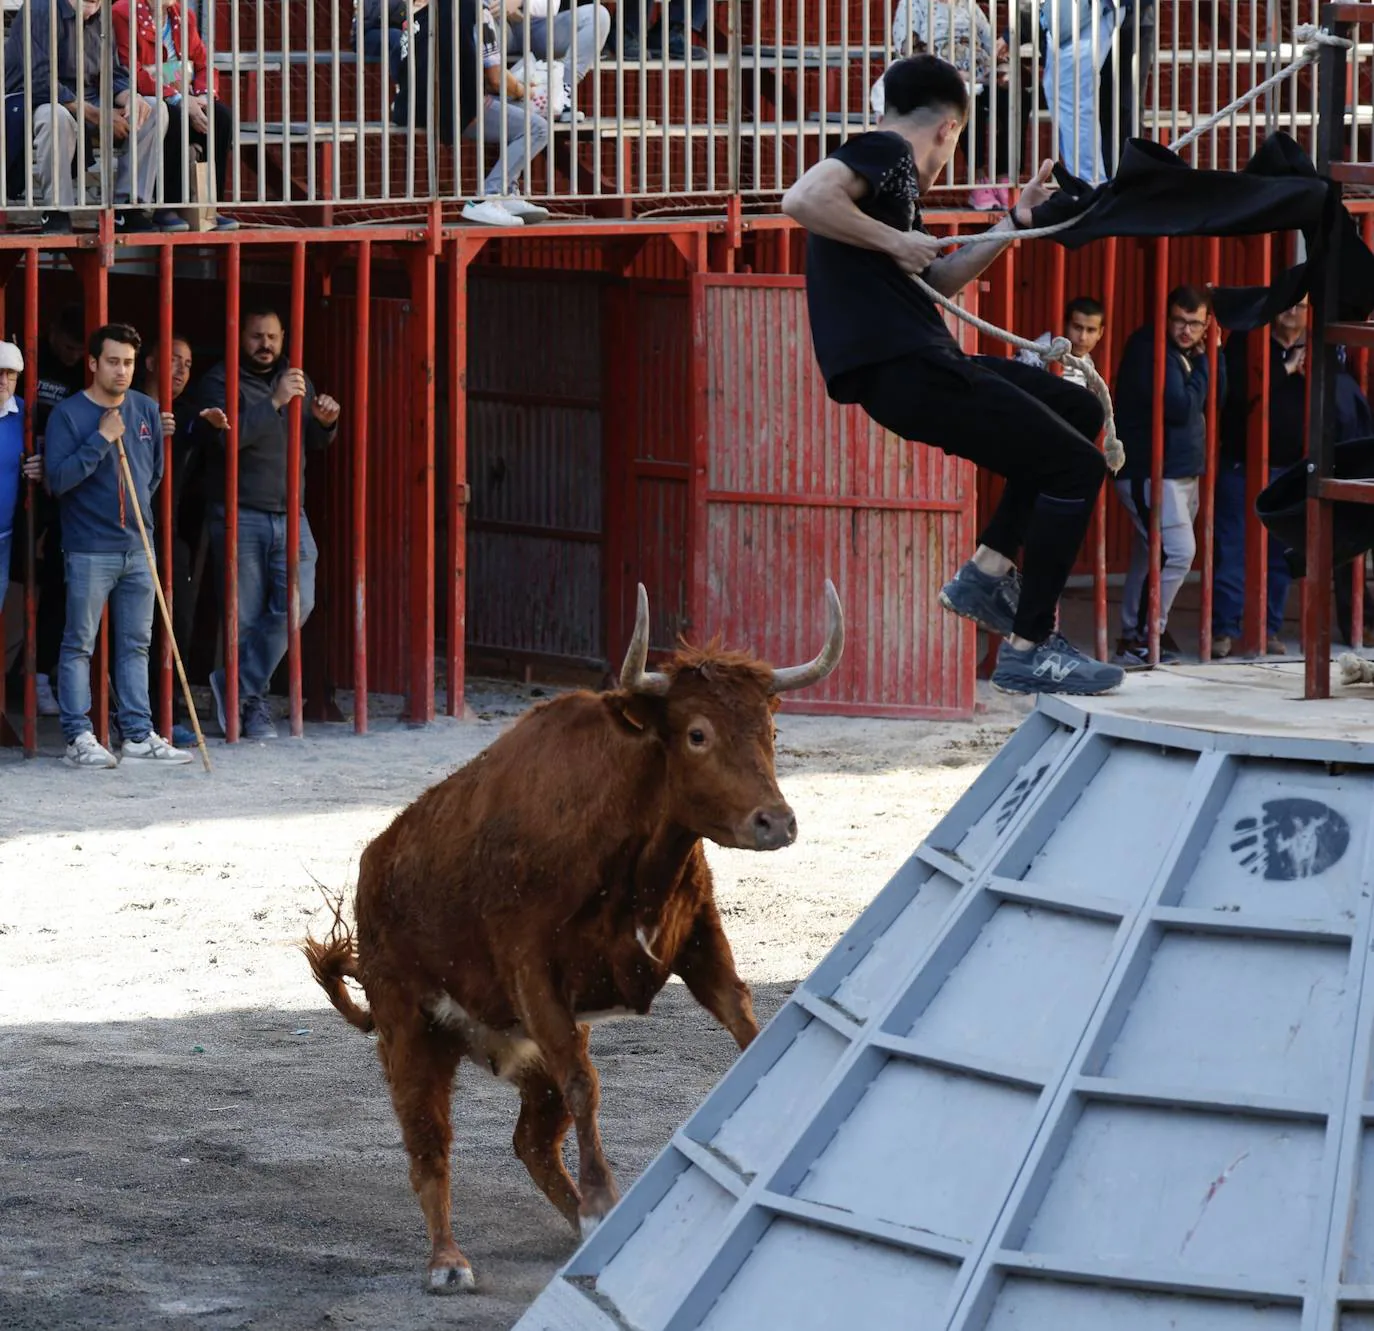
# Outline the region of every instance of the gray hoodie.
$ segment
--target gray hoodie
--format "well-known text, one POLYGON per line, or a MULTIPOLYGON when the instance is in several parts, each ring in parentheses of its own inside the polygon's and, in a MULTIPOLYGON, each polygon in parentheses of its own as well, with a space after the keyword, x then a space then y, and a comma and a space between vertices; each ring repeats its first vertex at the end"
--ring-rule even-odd
MULTIPOLYGON (((257 373, 244 364, 240 366, 238 438, 238 495, 240 507, 276 514, 287 513, 287 478, 288 408, 275 408, 271 399, 282 376, 290 366, 284 355, 267 372, 257 373)), ((205 445, 207 500, 213 504, 223 504, 225 488, 225 434, 205 427, 201 436, 205 445)), ((302 408, 301 494, 304 499, 305 451, 323 449, 333 441, 338 427, 326 427, 315 420, 311 408, 317 393, 307 376, 302 408)), ((202 408, 217 407, 227 410, 226 369, 222 362, 207 372, 196 395, 202 408)))

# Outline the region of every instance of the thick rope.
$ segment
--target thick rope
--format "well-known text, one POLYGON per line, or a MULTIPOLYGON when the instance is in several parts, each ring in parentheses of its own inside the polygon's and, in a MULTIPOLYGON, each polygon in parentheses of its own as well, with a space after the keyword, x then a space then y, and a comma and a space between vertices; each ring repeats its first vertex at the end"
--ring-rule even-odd
MULTIPOLYGON (((1072 354, 1068 338, 1055 337, 1048 346, 1022 338, 978 317, 933 288, 922 278, 913 274, 913 279, 934 302, 977 330, 1038 357, 1045 365, 1057 361, 1082 374, 1101 404, 1105 414, 1104 457, 1113 474, 1124 464, 1124 449, 1116 434, 1110 389, 1091 363, 1072 354)), ((1353 41, 1328 33, 1314 25, 1299 25, 1294 32, 1295 42, 1303 45, 1295 60, 1206 119, 1170 146, 1176 155, 1279 83, 1292 76, 1317 59, 1323 46, 1353 48, 1353 41)), ((1070 219, 1046 227, 1019 229, 1012 235, 992 230, 947 238, 941 243, 954 247, 983 243, 1005 244, 1011 239, 1029 240, 1050 237, 1080 223, 1092 208, 1070 219)))
POLYGON ((1338 661, 1341 683, 1347 685, 1363 683, 1374 683, 1374 661, 1367 660, 1349 652, 1341 655, 1338 661))

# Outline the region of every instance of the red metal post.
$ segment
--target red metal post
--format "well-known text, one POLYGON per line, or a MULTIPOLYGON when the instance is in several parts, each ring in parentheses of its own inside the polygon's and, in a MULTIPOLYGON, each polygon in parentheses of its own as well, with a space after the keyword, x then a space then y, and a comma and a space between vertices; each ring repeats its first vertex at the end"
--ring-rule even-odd
POLYGON ((408 714, 411 724, 426 724, 435 717, 435 500, 434 370, 436 335, 436 245, 440 231, 432 227, 424 245, 411 249, 410 264, 413 317, 411 353, 414 370, 412 380, 420 395, 414 410, 411 512, 411 563, 410 570, 411 650, 408 714))
MULTIPOLYGON (((1200 505, 1201 545, 1201 589, 1199 617, 1199 656, 1205 662, 1211 659, 1214 574, 1215 496, 1219 450, 1217 389, 1220 346, 1220 330, 1216 320, 1211 319, 1208 336, 1209 380, 1206 407, 1206 458, 1200 505)), ((1209 289, 1220 285, 1220 239, 1212 238, 1208 240, 1206 269, 1209 289)))
POLYGON ((685 560, 688 576, 686 625, 695 632, 698 640, 704 640, 708 600, 709 474, 709 361, 707 345, 707 288, 705 276, 699 272, 692 279, 691 309, 692 313, 692 366, 690 382, 690 423, 691 457, 688 481, 688 513, 685 560))
POLYGON ((237 743, 240 737, 238 573, 238 465, 240 398, 240 356, 241 248, 238 240, 232 240, 227 247, 225 273, 226 310, 225 319, 226 410, 229 425, 225 450, 224 608, 223 653, 225 683, 225 737, 227 743, 237 743))
POLYGON ((1154 342, 1153 397, 1156 408, 1152 415, 1151 458, 1149 509, 1147 594, 1148 618, 1147 636, 1150 664, 1157 664, 1160 658, 1161 577, 1164 450, 1165 425, 1163 408, 1168 340, 1169 238, 1157 238, 1154 245, 1154 342))
POLYGON ((449 601, 446 633, 446 715, 462 717, 465 704, 465 614, 466 518, 468 502, 466 439, 467 410, 466 381, 468 266, 470 250, 461 236, 453 242, 449 266, 449 349, 450 355, 448 435, 449 457, 448 538, 449 601))
MULTIPOLYGON (((25 669, 23 739, 25 757, 37 757, 37 599, 35 533, 37 486, 30 481, 25 487, 27 541, 24 598, 24 663, 25 669)), ((35 412, 37 401, 39 338, 39 252, 36 247, 27 249, 25 256, 25 293, 24 352, 29 400, 25 414, 25 453, 31 456, 35 451, 35 412)), ((61 551, 47 551, 47 557, 61 558, 61 551)))
MULTIPOLYGON (((112 244, 108 255, 103 242, 98 252, 83 254, 80 264, 84 291, 87 335, 108 321, 108 263, 112 261, 112 244)), ((107 604, 102 616, 98 648, 93 660, 92 699, 92 720, 95 733, 100 742, 107 745, 109 741, 109 617, 107 604)), ((102 212, 102 233, 107 212, 102 212)))
MULTIPOLYGON (((1251 404, 1247 423, 1245 555, 1245 600, 1241 649, 1248 654, 1262 654, 1267 646, 1267 531, 1255 516, 1255 501, 1267 484, 1269 471, 1270 331, 1267 325, 1248 333, 1247 362, 1248 370, 1247 401, 1251 404)), ((1271 279, 1271 238, 1263 235, 1252 242, 1251 280, 1254 284, 1267 286, 1271 279)))
MULTIPOLYGON (((159 317, 158 401, 162 410, 170 411, 172 407, 171 360, 172 356, 174 280, 174 252, 171 246, 163 245, 159 251, 159 317)), ((158 497, 159 554, 164 595, 169 611, 173 604, 173 502, 174 478, 173 438, 169 435, 164 437, 164 473, 158 497)), ((159 727, 161 735, 170 736, 173 724, 173 661, 172 640, 164 625, 160 635, 162 642, 159 702, 159 727)))
MULTIPOLYGON (((301 510, 302 422, 303 398, 294 397, 288 407, 288 423, 286 519, 288 601, 288 664, 291 736, 303 737, 303 723, 299 579, 301 510)), ((292 368, 303 370, 306 241, 293 242, 291 253, 290 328, 290 361, 292 368)))
POLYGON ((354 640, 353 662, 354 702, 354 727, 357 734, 367 734, 368 724, 367 594, 367 541, 369 394, 369 352, 371 288, 371 240, 359 242, 357 253, 356 311, 353 378, 352 427, 354 444, 353 457, 352 517, 354 640))
MULTIPOLYGON (((1098 660, 1109 660, 1110 644, 1107 575, 1107 495, 1105 486, 1099 492, 1095 507, 1093 534, 1093 569, 1095 648, 1098 660)), ((1117 276, 1117 240, 1113 237, 1104 241, 1104 271, 1101 298, 1106 309, 1103 335, 1097 361, 1100 373, 1107 378, 1113 363, 1114 341, 1113 324, 1114 304, 1117 276)))

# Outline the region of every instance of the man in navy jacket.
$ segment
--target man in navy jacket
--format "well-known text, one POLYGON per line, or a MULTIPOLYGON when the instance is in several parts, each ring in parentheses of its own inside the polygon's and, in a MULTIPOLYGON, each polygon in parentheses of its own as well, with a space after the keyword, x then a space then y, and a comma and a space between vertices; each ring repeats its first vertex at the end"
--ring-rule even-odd
POLYGON ((114 767, 118 760, 95 739, 90 719, 90 662, 107 602, 111 610, 113 670, 123 759, 170 766, 190 762, 191 754, 175 748, 152 729, 148 666, 155 598, 153 575, 139 532, 139 513, 151 542, 155 520, 152 495, 162 480, 164 443, 158 404, 130 389, 140 345, 139 334, 126 324, 109 324, 94 331, 89 346, 92 386, 58 404, 49 419, 44 445, 47 483, 59 500, 67 592, 67 614, 60 659, 58 697, 68 765, 83 768, 114 767), (129 492, 119 454, 121 440, 133 480, 133 493, 129 492))
MULTIPOLYGON (((1151 507, 1160 502, 1164 565, 1161 574, 1160 632, 1165 635, 1169 611, 1196 555, 1194 523, 1198 509, 1200 479, 1206 468, 1206 408, 1210 376, 1205 342, 1211 314, 1209 295, 1194 286, 1177 286, 1167 297, 1165 380, 1162 402, 1164 433, 1164 483, 1157 500, 1151 484, 1151 452, 1155 415, 1155 329, 1147 324, 1127 340, 1118 372, 1115 423, 1127 457, 1115 487, 1135 529, 1131 560, 1124 587, 1117 661, 1124 665, 1145 665, 1148 660, 1148 606, 1147 583, 1151 507)), ((1217 402, 1225 402, 1227 382, 1225 360, 1218 360, 1217 402)), ((1161 660, 1178 660, 1176 644, 1166 636, 1162 641, 1161 660)))

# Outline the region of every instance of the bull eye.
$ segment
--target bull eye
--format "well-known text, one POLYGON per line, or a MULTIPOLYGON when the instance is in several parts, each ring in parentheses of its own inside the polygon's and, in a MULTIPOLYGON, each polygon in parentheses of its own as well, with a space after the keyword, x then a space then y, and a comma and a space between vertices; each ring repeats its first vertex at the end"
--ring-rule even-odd
POLYGON ((688 733, 689 742, 695 747, 701 747, 705 745, 706 741, 706 735, 703 729, 699 728, 692 728, 688 733))

